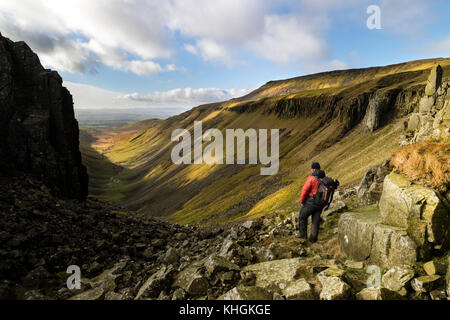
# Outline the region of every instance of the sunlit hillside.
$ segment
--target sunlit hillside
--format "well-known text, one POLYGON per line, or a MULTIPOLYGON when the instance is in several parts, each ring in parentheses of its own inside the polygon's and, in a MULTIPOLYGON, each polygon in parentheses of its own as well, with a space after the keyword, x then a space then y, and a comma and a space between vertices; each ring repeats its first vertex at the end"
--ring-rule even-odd
POLYGON ((150 120, 119 128, 101 130, 85 129, 82 134, 82 152, 91 177, 90 191, 92 196, 122 204, 143 214, 163 218, 180 224, 205 223, 225 223, 240 219, 259 216, 281 209, 299 208, 300 188, 309 174, 311 161, 320 161, 330 177, 339 179, 343 185, 355 184, 360 180, 368 166, 378 164, 389 158, 399 146, 399 138, 404 128, 404 117, 416 108, 431 68, 438 62, 444 69, 444 76, 450 75, 450 59, 434 59, 407 63, 386 67, 330 72, 287 80, 271 82, 243 98, 198 107, 181 115, 164 120, 150 120), (173 131, 182 127, 192 132, 194 121, 203 121, 203 130, 218 128, 225 134, 225 129, 280 129, 280 170, 276 176, 260 176, 260 165, 174 165, 171 160, 171 152, 176 143, 170 140, 173 131), (381 116, 379 128, 372 132, 366 128, 366 114, 369 103, 376 93, 386 98, 385 108, 381 116))

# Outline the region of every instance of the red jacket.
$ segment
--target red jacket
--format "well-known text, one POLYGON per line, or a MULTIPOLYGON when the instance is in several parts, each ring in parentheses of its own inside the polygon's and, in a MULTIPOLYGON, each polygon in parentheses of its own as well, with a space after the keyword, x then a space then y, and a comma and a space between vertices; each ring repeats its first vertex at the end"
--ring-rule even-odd
POLYGON ((303 187, 301 195, 301 204, 304 204, 308 199, 316 194, 320 183, 316 177, 310 176, 303 187))

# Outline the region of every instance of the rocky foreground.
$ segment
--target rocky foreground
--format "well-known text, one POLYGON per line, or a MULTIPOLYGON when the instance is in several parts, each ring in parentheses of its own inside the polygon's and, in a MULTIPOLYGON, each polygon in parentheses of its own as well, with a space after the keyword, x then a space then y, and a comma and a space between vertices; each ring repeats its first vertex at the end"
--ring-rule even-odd
POLYGON ((341 192, 333 206, 325 215, 327 221, 322 224, 321 237, 318 243, 312 244, 296 238, 296 212, 291 215, 281 212, 267 218, 249 221, 224 228, 212 228, 184 227, 141 217, 93 200, 82 203, 75 200, 62 200, 51 195, 48 188, 28 176, 14 178, 2 178, 0 185, 0 237, 2 244, 0 252, 0 299, 31 299, 117 300, 148 299, 174 300, 187 299, 266 299, 311 300, 364 299, 446 299, 449 292, 445 280, 448 262, 445 255, 426 264, 395 265, 380 274, 380 288, 368 288, 367 281, 372 275, 366 272, 370 263, 347 260, 341 253, 338 237, 338 212, 347 209, 343 200, 356 195, 356 189, 348 189, 341 192), (67 268, 71 265, 79 265, 82 273, 82 286, 80 290, 70 290, 66 288, 67 268))

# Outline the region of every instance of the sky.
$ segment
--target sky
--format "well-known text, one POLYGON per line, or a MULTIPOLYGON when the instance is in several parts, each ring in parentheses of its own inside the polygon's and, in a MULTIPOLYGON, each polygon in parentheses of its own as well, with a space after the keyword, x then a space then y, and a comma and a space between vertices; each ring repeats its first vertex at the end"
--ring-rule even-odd
POLYGON ((201 104, 226 100, 243 95, 272 80, 284 79, 324 71, 385 65, 420 59, 450 56, 450 1, 444 0, 226 0, 0 0, 0 33, 15 41, 25 41, 39 56, 43 65, 60 73, 73 96, 76 109, 129 108, 165 108, 184 111, 201 104), (380 8, 380 28, 368 28, 367 22, 373 14, 368 8, 374 5, 380 8))

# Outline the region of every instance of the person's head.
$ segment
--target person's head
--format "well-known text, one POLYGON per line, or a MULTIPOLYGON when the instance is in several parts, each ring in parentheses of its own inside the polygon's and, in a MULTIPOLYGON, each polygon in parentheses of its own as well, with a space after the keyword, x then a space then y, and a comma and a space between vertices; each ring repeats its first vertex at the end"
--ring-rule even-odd
POLYGON ((317 162, 315 162, 313 163, 311 169, 312 167, 312 172, 317 171, 315 170, 320 170, 321 168, 320 164, 317 162))

